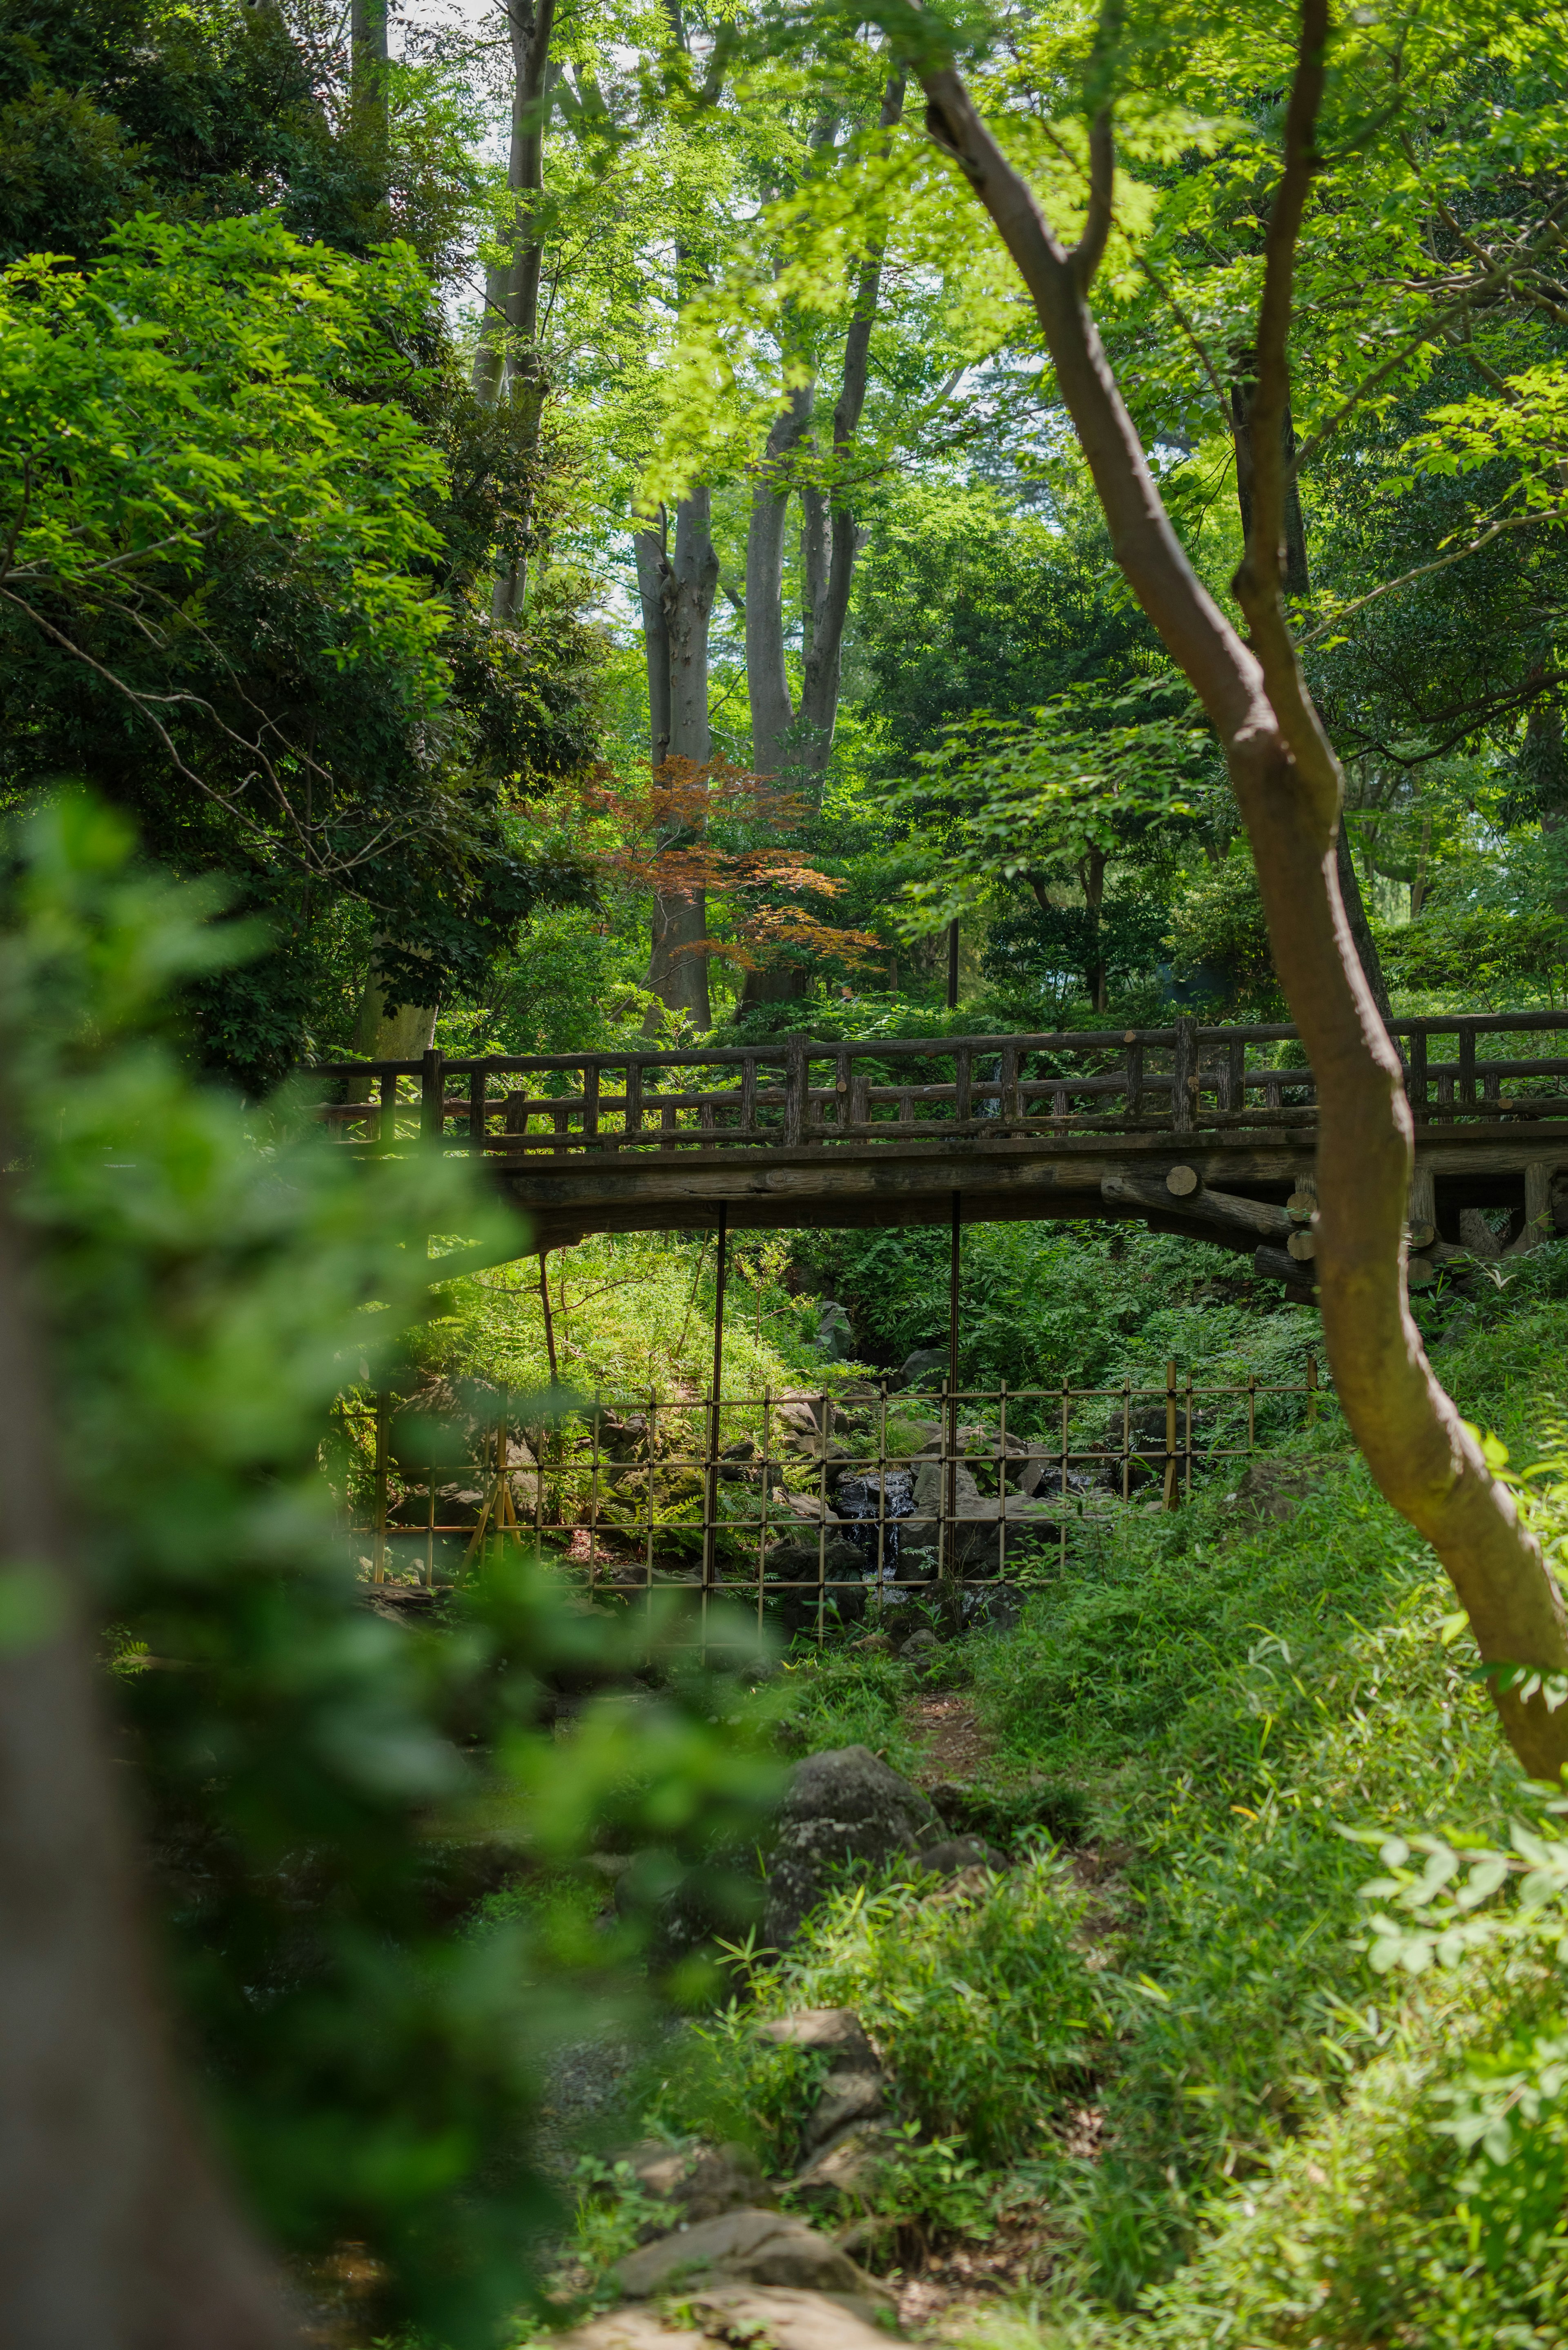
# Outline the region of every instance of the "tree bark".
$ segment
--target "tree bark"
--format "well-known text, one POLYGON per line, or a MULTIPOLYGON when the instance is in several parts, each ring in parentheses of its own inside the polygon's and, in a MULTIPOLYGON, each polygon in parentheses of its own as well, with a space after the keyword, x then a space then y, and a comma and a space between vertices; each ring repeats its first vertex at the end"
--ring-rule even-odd
POLYGON ((386 68, 389 59, 388 0, 351 0, 349 14, 350 104, 354 114, 368 125, 379 159, 384 161, 388 128, 386 68))
POLYGON ((649 705, 650 762, 654 777, 659 776, 670 752, 670 682, 669 630, 663 598, 664 581, 668 565, 665 545, 666 520, 660 508, 658 532, 643 529, 632 535, 643 629, 649 705))
MULTIPOLYGON (((804 762, 818 776, 825 772, 832 751, 841 685, 843 643, 855 567, 870 533, 856 521, 844 482, 863 410, 867 385, 870 340, 879 301, 886 241, 879 238, 868 247, 857 274, 854 309, 846 338, 842 388, 833 416, 832 488, 826 494, 815 489, 805 493, 809 624, 801 700, 804 762)), ((877 118, 884 142, 902 117, 907 78, 901 71, 889 78, 877 118)))
POLYGON ((745 648, 753 768, 762 775, 777 775, 795 755, 789 740, 795 720, 785 663, 782 594, 787 509, 792 487, 788 463, 810 427, 814 391, 809 385, 796 388, 786 409, 774 421, 753 485, 746 561, 745 648))
MULTIPOLYGON (((693 489, 677 508, 673 557, 663 564, 659 592, 668 642, 670 758, 690 764, 680 770, 682 783, 697 779, 708 766, 711 752, 708 691, 709 626, 721 568, 711 536, 711 495, 705 485, 693 489)), ((711 1025, 706 953, 706 898, 701 887, 656 891, 649 985, 670 1011, 686 1013, 700 1031, 711 1025)), ((691 842, 693 827, 683 823, 666 843, 672 849, 691 842)))
POLYGON ((1090 846, 1079 866, 1079 878, 1089 916, 1093 943, 1090 963, 1085 972, 1094 1010, 1101 1014, 1108 1009, 1108 987, 1102 938, 1102 917, 1106 861, 1105 851, 1090 846))
POLYGON ((1269 223, 1257 344, 1252 527, 1235 588, 1251 634, 1245 644, 1197 577, 1172 527, 1100 343, 1085 298, 1111 209, 1115 161, 1107 113, 1092 126, 1090 225, 1077 248, 1064 250, 978 115, 958 74, 933 57, 921 66, 931 136, 957 160, 1001 234, 1033 299, 1066 406, 1104 509, 1115 554, 1141 605, 1198 693, 1218 733, 1251 843, 1278 971, 1318 1083, 1318 1275, 1325 1340, 1345 1414, 1382 1492, 1435 1548, 1468 1615, 1506 1735, 1529 1773, 1555 1783, 1568 1756, 1568 1711, 1521 1692, 1526 1673, 1568 1674, 1568 1624, 1537 1544, 1428 1365, 1406 1301, 1403 1255, 1414 1134, 1400 1067, 1355 953, 1337 882, 1341 774, 1305 687, 1288 622, 1281 553, 1284 532, 1286 360, 1295 251, 1311 175, 1328 28, 1327 0, 1301 0, 1299 50, 1286 124, 1284 161, 1269 223))
MULTIPOLYGON (((36 1243, 17 1227, 8 1194, 0 1194, 0 1493, 9 1620, 0 1659, 0 2341, 30 2350, 279 2350, 296 2340, 276 2280, 219 2177, 177 2071, 140 1878, 135 1833, 123 1801, 124 1774, 104 1708, 92 1629, 59 1492, 46 1359, 27 1284, 36 1243)), ((0 1133, 0 1156, 12 1164, 12 1138, 0 1133)))
MULTIPOLYGON (((529 464, 537 458, 545 394, 538 348, 538 300, 544 244, 538 231, 538 209, 544 188, 544 138, 548 108, 548 65, 556 0, 508 0, 507 17, 513 64, 513 92, 508 179, 514 207, 514 247, 507 262, 486 270, 484 307, 473 364, 472 387, 481 406, 495 406, 505 390, 516 404, 519 443, 529 464)), ((492 617, 511 621, 523 608, 526 591, 526 557, 523 556, 497 575, 492 593, 492 617)))
MULTIPOLYGON (((1344 820, 1338 822, 1334 854, 1339 890, 1360 963, 1382 1021, 1392 1020, 1392 1007, 1376 943, 1370 928, 1344 820)), ((1287 396, 1282 434, 1285 484, 1282 510, 1283 594, 1290 604, 1303 603, 1312 592, 1303 513, 1293 465, 1297 443, 1287 396)), ((1253 352, 1241 354, 1242 374, 1231 387, 1231 417, 1236 456, 1237 494, 1244 539, 1250 542, 1253 525, 1253 488, 1256 468, 1253 442, 1253 414, 1258 390, 1253 352)))

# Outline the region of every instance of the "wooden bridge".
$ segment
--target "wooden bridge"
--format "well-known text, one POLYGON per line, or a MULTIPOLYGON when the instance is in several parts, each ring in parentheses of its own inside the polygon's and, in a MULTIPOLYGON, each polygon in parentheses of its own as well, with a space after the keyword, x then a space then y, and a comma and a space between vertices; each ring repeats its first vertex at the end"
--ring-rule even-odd
MULTIPOLYGON (((377 1153, 432 1141, 481 1157, 530 1222, 535 1249, 566 1246, 592 1232, 713 1227, 832 1227, 1112 1217, 1260 1253, 1258 1271, 1307 1280, 1316 1124, 1315 1085, 1291 1025, 1214 1025, 1179 1017, 1168 1028, 827 1042, 793 1035, 764 1045, 502 1057, 325 1065, 312 1073, 331 1132, 347 1149, 377 1153)), ((1568 1182, 1554 1195, 1557 1170, 1568 1171, 1568 1011, 1396 1021, 1417 1138, 1411 1244, 1433 1269, 1457 1250, 1485 1256, 1530 1247, 1568 1221, 1568 1182)))

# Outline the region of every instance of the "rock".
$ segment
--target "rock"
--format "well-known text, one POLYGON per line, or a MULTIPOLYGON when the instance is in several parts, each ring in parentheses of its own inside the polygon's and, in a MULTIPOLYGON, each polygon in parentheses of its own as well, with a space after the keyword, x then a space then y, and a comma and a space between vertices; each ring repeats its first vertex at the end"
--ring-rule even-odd
POLYGON ((815 1344, 817 1349, 826 1361, 838 1362, 852 1358, 855 1352, 850 1317, 843 1306, 831 1300, 822 1300, 815 1344))
POLYGON ((689 2304, 698 2323, 737 2345, 768 2344, 775 2350, 887 2350, 888 2334, 877 2321, 892 2317, 897 2305, 893 2293, 876 2280, 866 2278, 857 2293, 830 2295, 783 2287, 721 2287, 698 2294, 689 2304))
POLYGON ((789 2287, 744 2284, 722 2284, 683 2298, 680 2307, 681 2323, 666 2322, 655 2309, 635 2303, 598 2317, 564 2335, 551 2337, 552 2350, 708 2350, 711 2341, 772 2345, 772 2350, 887 2350, 888 2335, 875 2321, 891 2312, 894 2296, 876 2281, 865 2277, 857 2292, 831 2295, 789 2287))
POLYGON ((697 2295, 690 2305, 699 2323, 735 2344, 770 2344, 774 2350, 886 2350, 889 2335, 876 2320, 892 2315, 897 2303, 889 2289, 868 2278, 856 2293, 829 2295, 782 2287, 722 2287, 697 2295))
MULTIPOLYGON (((778 1544, 764 1555, 763 1582, 777 1588, 770 1596, 780 1624, 789 1634, 815 1627, 818 1608, 819 1563, 816 1542, 778 1544)), ((864 1577, 867 1561, 858 1548, 835 1534, 824 1544, 821 1565, 830 1622, 858 1623, 865 1617, 867 1596, 864 1577)))
POLYGON ((940 1644, 934 1632, 928 1627, 920 1627, 903 1641, 898 1651, 900 1659, 906 1661, 918 1661, 937 1649, 940 1644))
MULTIPOLYGON (((977 1496, 966 1498, 961 1484, 952 1532, 956 1568, 961 1576, 982 1578, 996 1575, 1003 1564, 1002 1519, 1006 1527, 1006 1559, 1016 1560, 1023 1535, 1041 1524, 1054 1534, 1057 1523, 1050 1503, 1010 1494, 1002 1500, 977 1496)), ((941 1534, 940 1486, 932 1514, 919 1514, 900 1521, 901 1557, 917 1550, 935 1552, 941 1534)))
POLYGON ((836 2137, 845 2128, 883 2112, 885 2099, 884 2082, 879 2069, 835 2071, 830 2073, 803 2134, 806 2152, 836 2137))
POLYGON ((886 2127, 874 2120, 852 2125, 818 2147, 805 2167, 789 2184, 791 2192, 813 2203, 825 2202, 842 2197, 866 2198, 874 2186, 877 2165, 884 2158, 888 2142, 886 2127))
POLYGON ((828 2051, 836 2064, 854 2068, 877 2068, 880 2060, 855 2010, 846 2008, 799 2010, 781 2018, 771 2019, 757 2025, 758 2036, 777 2043, 828 2051))
POLYGON ((876 1866, 894 1857, 910 1856, 933 1835, 937 1814, 923 1794, 860 1744, 809 1756, 797 1766, 779 1814, 779 1832, 770 1866, 764 1934, 768 1945, 780 1950, 792 1941, 804 1918, 826 1888, 830 1872, 848 1860, 876 1866))
POLYGON ((692 2282, 743 2282, 825 2292, 860 2293, 870 2282, 852 2261, 831 2241, 794 2218, 773 2210, 742 2208, 653 2241, 622 2259, 611 2277, 628 2298, 641 2299, 692 2282))
POLYGON ((1261 1460, 1250 1463, 1231 1499, 1237 1511, 1261 1522, 1284 1522, 1290 1518, 1325 1471, 1326 1463, 1314 1461, 1285 1461, 1261 1460))
POLYGON ((961 1836, 943 1839, 922 1849, 919 1856, 921 1870, 946 1877, 978 1866, 998 1873, 1008 1866, 1006 1856, 977 1836, 961 1836))
MULTIPOLYGON (((949 1465, 937 1459, 922 1459, 917 1468, 914 1492, 916 1511, 940 1515, 946 1508, 946 1482, 949 1465)), ((954 1508, 957 1514, 963 1515, 965 1504, 978 1503, 981 1498, 973 1475, 962 1461, 951 1463, 954 1508)))
POLYGON ((597 2318, 581 2327, 554 2338, 551 2350, 709 2350, 706 2334, 688 2328, 667 2327, 654 2310, 634 2304, 597 2318))
POLYGON ((645 2195, 678 2207, 683 2222, 689 2225, 711 2220, 737 2209, 770 2207, 774 2199, 753 2153, 740 2145, 679 2147, 649 2142, 634 2148, 626 2159, 645 2195))
POLYGON ((919 1385, 934 1374, 939 1384, 947 1376, 950 1360, 950 1349, 946 1345, 914 1350, 905 1360, 898 1375, 900 1383, 905 1388, 919 1385))
POLYGON ((996 1631, 1004 1633, 1015 1630, 1022 1620, 1023 1609, 1023 1595, 1014 1585, 996 1583, 988 1586, 983 1593, 975 1596, 979 1601, 975 1620, 996 1631))

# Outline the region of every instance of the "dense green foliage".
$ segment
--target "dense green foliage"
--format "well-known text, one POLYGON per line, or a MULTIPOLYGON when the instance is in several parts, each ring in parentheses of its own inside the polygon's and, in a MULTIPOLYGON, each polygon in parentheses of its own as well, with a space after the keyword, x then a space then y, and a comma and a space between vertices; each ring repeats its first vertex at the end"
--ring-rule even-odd
POLYGON ((253 2207, 280 2248, 317 2258, 358 2240, 385 2266, 384 2314, 420 2318, 442 2342, 481 2344, 529 2283, 532 2239, 552 2207, 530 2150, 541 2067, 552 2038, 582 2032, 586 2002, 626 1995, 615 1950, 555 1969, 547 1911, 465 1924, 477 1895, 499 1875, 560 1864, 599 1832, 645 1834, 700 1863, 716 1832, 742 1833, 776 1774, 711 1722, 733 1704, 673 1656, 631 1710, 613 1693, 646 1654, 526 1565, 502 1563, 467 1588, 444 1630, 412 1628, 368 1613, 321 1456, 329 1404, 355 1376, 391 1377, 431 1311, 431 1226, 462 1236, 452 1267, 517 1245, 509 1220, 441 1160, 351 1170, 280 1104, 253 1123, 228 1095, 192 1084, 158 1030, 162 992, 228 951, 202 922, 202 898, 137 870, 117 817, 69 798, 32 827, 11 884, 0 969, 14 1084, 31 1157, 20 1206, 36 1236, 66 1399, 59 1440, 148 1801, 175 1991, 202 2061, 207 2103, 253 2207), (562 1686, 607 1692, 564 1741, 551 1735, 551 1695, 562 1686))
MULTIPOLYGON (((1254 1378, 1258 1442, 1302 1473, 1289 1513, 1256 1514, 1231 1461, 1175 1513, 1106 1495, 1019 1572, 1023 1621, 923 1659, 834 1632, 756 1669, 748 1634, 700 1673, 680 1620, 649 1644, 551 1562, 483 1558, 430 1608, 379 1606, 343 1529, 370 1473, 333 1405, 347 1394, 531 1398, 567 1514, 599 1508, 575 1458, 580 1415, 654 1389, 689 1433, 712 1359, 713 1253, 704 1235, 595 1237, 523 1259, 526 1237, 453 1159, 337 1157, 277 1087, 301 1062, 369 1046, 380 1010, 425 1008, 449 1054, 607 1052, 686 1031, 650 991, 651 859, 674 828, 647 796, 654 743, 630 528, 671 551, 700 492, 711 526, 713 750, 802 787, 715 795, 706 916, 716 1034, 834 1040, 1164 1023, 1172 1005, 1282 1014, 1252 862, 1202 717, 1123 585, 1034 321, 909 91, 891 103, 909 16, 598 1, 556 20, 535 184, 496 161, 512 54, 493 24, 409 17, 384 63, 304 0, 0 0, 0 806, 15 820, 0 920, 18 1211, 30 1220, 56 1352, 61 1457, 142 1790, 170 1984, 225 2158, 267 2237, 300 2271, 363 2246, 378 2281, 360 2329, 421 2350, 481 2347, 544 2323, 533 2293, 566 2229, 570 2133, 542 2128, 553 2050, 596 2033, 646 2043, 628 2093, 602 2116, 577 2220, 589 2284, 647 2220, 616 2146, 642 2129, 749 2137, 782 2181, 822 2064, 753 2029, 798 2004, 854 2006, 888 2057, 896 2111, 855 2241, 884 2270, 1033 2230, 1013 2308, 973 2314, 978 2334, 1055 2350, 1563 2345, 1568 2288, 1560 1819, 1509 1764, 1431 1558, 1370 1487, 1327 1403, 1269 1395, 1320 1344, 1311 1308, 1281 1305, 1245 1253, 1063 1222, 966 1230, 961 1374, 1010 1391, 1013 1432, 1058 1427, 1064 1383, 1089 1432, 1168 1365, 1199 1384, 1254 1378), (786 1956, 748 1940, 757 1892, 741 1882, 790 1754, 862 1742, 899 1769, 932 1770, 931 1700, 961 1701, 981 1747, 975 1815, 1011 1847, 1007 1873, 935 1887, 909 1872, 835 1886, 786 1956), (783 677, 795 714, 781 763, 752 738, 765 567, 749 563, 772 490, 783 677), (667 1965, 648 1907, 685 1880, 733 1938, 727 1962, 667 1965), (822 738, 805 734, 803 697, 826 636, 833 547, 845 607, 841 683, 822 738), (590 1864, 639 1855, 613 1918, 590 1864), (959 1003, 946 1004, 945 928, 961 923, 959 1003)), ((1289 553, 1303 666, 1346 767, 1348 841, 1397 1012, 1554 1004, 1568 983, 1561 263, 1563 13, 1340 9, 1291 343, 1303 526, 1289 553)), ((1223 604, 1242 542, 1235 435, 1295 25, 1259 0, 1202 20, 1145 5, 966 19, 964 65, 982 106, 1069 237, 1083 217, 1086 120, 1108 94, 1120 156, 1116 224, 1094 293, 1105 345, 1192 565, 1223 604)), ((946 1334, 947 1233, 916 1229, 743 1236, 732 1245, 724 1336, 733 1430, 756 1438, 760 1397, 889 1371, 946 1334), (823 1299, 846 1310, 854 1359, 829 1365, 816 1336, 823 1299)), ((1443 1378, 1532 1481, 1560 1564, 1568 1260, 1550 1245, 1417 1314, 1443 1378)), ((1241 1408, 1215 1405, 1205 1442, 1242 1440, 1241 1408)))

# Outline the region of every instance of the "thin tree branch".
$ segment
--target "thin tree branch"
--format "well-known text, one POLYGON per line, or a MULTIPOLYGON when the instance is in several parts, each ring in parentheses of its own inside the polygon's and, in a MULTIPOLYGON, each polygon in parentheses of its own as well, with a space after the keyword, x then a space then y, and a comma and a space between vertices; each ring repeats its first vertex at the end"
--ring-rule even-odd
POLYGON ((1382 598, 1468 558, 1507 533, 1542 523, 1568 522, 1568 504, 1537 513, 1505 518, 1490 525, 1481 535, 1465 546, 1384 583, 1363 597, 1338 609, 1298 640, 1299 650, 1311 650, 1344 623, 1382 598))

